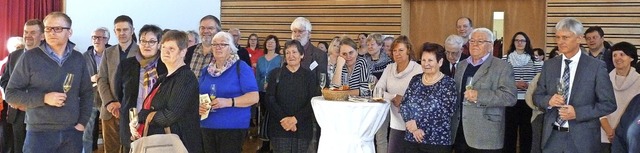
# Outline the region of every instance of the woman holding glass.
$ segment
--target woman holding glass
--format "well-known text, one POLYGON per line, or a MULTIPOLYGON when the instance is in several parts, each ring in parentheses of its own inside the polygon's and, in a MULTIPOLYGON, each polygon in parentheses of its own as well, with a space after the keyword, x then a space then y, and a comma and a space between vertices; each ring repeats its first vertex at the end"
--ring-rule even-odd
POLYGON ((421 58, 421 64, 424 74, 413 76, 410 82, 402 102, 400 111, 404 120, 407 131, 403 139, 408 142, 404 151, 413 153, 420 152, 431 152, 448 153, 452 151, 453 139, 451 136, 451 118, 455 110, 455 104, 457 96, 454 79, 443 74, 439 69, 443 62, 444 54, 444 48, 438 44, 430 43, 424 43, 421 58))
POLYGON ((208 94, 214 84, 216 88, 216 98, 211 100, 210 106, 200 104, 200 115, 204 115, 209 109, 213 109, 209 113, 207 118, 201 121, 201 127, 203 135, 203 141, 205 152, 222 153, 240 153, 249 128, 251 113, 251 106, 257 103, 259 98, 258 89, 254 73, 249 65, 239 59, 233 36, 226 32, 220 32, 213 36, 212 43, 214 57, 209 65, 204 67, 201 71, 200 84, 199 88, 201 94, 208 94))
POLYGON ((136 113, 142 109, 142 105, 145 99, 150 93, 152 88, 157 81, 159 77, 167 74, 167 68, 160 58, 160 45, 159 43, 162 38, 162 29, 154 25, 144 25, 140 30, 138 34, 140 39, 139 44, 140 52, 135 57, 131 57, 121 61, 116 72, 116 84, 115 86, 118 98, 122 105, 120 109, 120 129, 125 129, 119 131, 121 144, 127 148, 130 148, 131 138, 131 133, 129 129, 130 117, 128 111, 133 108, 135 108, 136 113))
POLYGON ((615 69, 609 73, 610 80, 613 86, 617 107, 616 111, 606 116, 600 118, 601 127, 601 142, 603 145, 602 152, 611 152, 610 148, 613 142, 612 141, 615 135, 615 128, 617 127, 621 117, 634 96, 640 94, 640 74, 637 73, 633 65, 638 59, 637 49, 634 45, 627 42, 621 42, 613 45, 610 49, 612 53, 612 59, 615 69))
POLYGON ((285 54, 286 66, 275 69, 269 73, 268 81, 267 94, 268 99, 266 105, 268 109, 270 119, 268 122, 270 139, 274 152, 301 152, 306 152, 313 135, 313 126, 314 116, 310 101, 312 97, 321 95, 315 74, 311 71, 300 67, 301 60, 304 56, 304 49, 298 40, 290 40, 285 45, 285 54))
POLYGON ((266 91, 267 77, 269 73, 274 69, 280 67, 282 63, 282 56, 280 56, 280 46, 279 41, 277 37, 273 35, 270 35, 266 37, 263 47, 265 45, 265 55, 259 58, 257 62, 256 71, 256 78, 258 83, 259 93, 260 115, 261 115, 260 136, 263 142, 263 144, 260 150, 263 151, 270 151, 269 147, 268 129, 267 123, 268 119, 268 111, 266 105, 266 91))
MULTIPOLYGON (((384 91, 384 98, 388 101, 392 102, 389 123, 387 124, 383 124, 380 130, 376 134, 376 140, 383 140, 387 138, 387 132, 386 128, 390 127, 388 138, 388 153, 404 152, 404 141, 406 126, 405 128, 405 123, 399 111, 402 100, 406 90, 412 77, 423 72, 421 65, 415 62, 414 51, 411 42, 407 36, 402 35, 399 36, 392 42, 391 47, 394 63, 389 64, 385 69, 381 77, 376 85, 376 89, 384 91)), ((378 146, 387 146, 383 143, 378 143, 378 146)))
POLYGON ((188 45, 188 34, 184 32, 175 30, 170 30, 163 35, 160 42, 161 46, 161 60, 165 63, 167 70, 167 75, 159 78, 156 84, 142 104, 142 108, 138 114, 138 131, 132 131, 132 135, 137 136, 147 127, 149 135, 165 133, 164 128, 170 127, 171 132, 178 135, 188 151, 194 153, 202 152, 202 137, 199 131, 198 98, 197 90, 198 86, 197 78, 184 62, 184 58, 188 45), (156 114, 151 120, 148 125, 143 125, 150 112, 156 112, 156 114))
POLYGON ((347 37, 343 37, 340 43, 339 50, 340 55, 337 59, 334 75, 332 80, 332 84, 337 86, 348 85, 350 89, 349 95, 360 96, 365 96, 370 95, 370 90, 368 86, 370 71, 363 57, 358 56, 358 51, 356 51, 356 43, 351 39, 347 37))

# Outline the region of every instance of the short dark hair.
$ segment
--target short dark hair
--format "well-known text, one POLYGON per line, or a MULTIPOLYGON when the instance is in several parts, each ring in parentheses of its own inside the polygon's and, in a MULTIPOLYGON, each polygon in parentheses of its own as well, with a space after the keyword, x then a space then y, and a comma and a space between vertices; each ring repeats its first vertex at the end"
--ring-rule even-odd
POLYGON ((604 37, 605 34, 601 27, 597 26, 593 26, 595 27, 589 27, 585 32, 585 36, 587 33, 598 32, 598 35, 599 33, 600 37, 604 37))
POLYGON ((38 26, 40 30, 38 30, 42 33, 44 33, 44 26, 43 22, 37 19, 31 19, 25 22, 25 26, 31 26, 36 25, 38 26))
POLYGON ((264 54, 267 54, 268 53, 268 49, 266 48, 266 44, 268 40, 274 39, 274 40, 276 44, 275 49, 275 53, 280 54, 281 54, 281 46, 280 46, 278 37, 274 35, 268 35, 265 39, 264 44, 263 42, 264 50, 264 54))
MULTIPOLYGON (((68 15, 64 13, 60 12, 53 12, 51 13, 50 13, 42 20, 45 21, 50 18, 52 17, 56 17, 56 18, 58 17, 63 18, 68 24, 69 29, 72 25, 72 21, 68 15)), ((43 29, 44 31, 44 28, 43 29)))
POLYGON ((423 54, 427 53, 431 53, 435 55, 436 56, 436 60, 438 61, 442 60, 445 56, 445 50, 443 46, 436 43, 425 42, 423 45, 422 50, 420 54, 420 56, 421 58, 423 54))
POLYGON ((260 48, 259 39, 258 35, 254 33, 252 33, 252 35, 251 33, 247 39, 247 43, 246 47, 249 48, 250 48, 250 40, 252 36, 255 36, 257 40, 256 45, 256 49, 260 48))
POLYGON ((546 56, 544 50, 540 48, 535 48, 534 47, 533 52, 538 54, 539 55, 546 56))
MULTIPOLYGON (((296 47, 296 48, 300 54, 300 55, 304 55, 304 48, 299 41, 295 40, 290 40, 285 43, 285 49, 286 51, 286 48, 292 47, 296 47)), ((286 52, 285 50, 283 56, 284 54, 286 57, 286 52)))
POLYGON ((155 25, 149 24, 145 24, 139 31, 139 37, 142 38, 142 34, 143 35, 148 32, 150 32, 154 34, 157 38, 158 40, 162 40, 163 30, 159 27, 155 25))
POLYGON ((353 49, 357 49, 357 45, 354 40, 350 38, 345 36, 346 37, 341 38, 339 46, 346 45, 347 45, 353 48, 353 49))
POLYGON ((114 24, 120 23, 121 22, 125 22, 129 23, 132 28, 133 26, 133 22, 131 18, 129 16, 125 15, 121 15, 117 17, 114 20, 114 24))
POLYGON ((222 31, 221 26, 221 21, 216 17, 212 15, 207 15, 203 17, 202 17, 200 21, 201 22, 205 20, 214 20, 214 21, 216 24, 216 29, 217 31, 215 32, 219 32, 222 31))
POLYGON ((181 50, 186 49, 188 46, 188 35, 186 32, 175 30, 170 30, 163 34, 160 44, 162 44, 168 41, 175 41, 180 51, 181 50))
POLYGON ((555 57, 559 55, 558 51, 558 47, 557 46, 553 48, 549 53, 548 59, 554 58, 555 57))
POLYGON ((323 41, 319 41, 321 42, 318 42, 318 46, 321 44, 325 46, 325 48, 328 48, 329 47, 327 42, 323 41))
POLYGON ((401 35, 394 39, 394 40, 391 46, 392 53, 393 53, 393 49, 399 44, 401 43, 405 45, 407 49, 407 53, 409 56, 409 60, 413 60, 415 61, 417 59, 415 53, 415 52, 413 49, 413 47, 409 38, 405 35, 401 35))
POLYGON ((612 53, 615 51, 623 51, 624 53, 625 54, 633 59, 631 63, 631 67, 633 67, 638 60, 637 48, 632 44, 624 41, 614 44, 610 49, 611 53, 612 53))
POLYGON ((457 21, 461 19, 467 19, 469 22, 469 26, 472 27, 473 27, 473 21, 468 17, 461 17, 456 20, 456 25, 457 23, 457 21))

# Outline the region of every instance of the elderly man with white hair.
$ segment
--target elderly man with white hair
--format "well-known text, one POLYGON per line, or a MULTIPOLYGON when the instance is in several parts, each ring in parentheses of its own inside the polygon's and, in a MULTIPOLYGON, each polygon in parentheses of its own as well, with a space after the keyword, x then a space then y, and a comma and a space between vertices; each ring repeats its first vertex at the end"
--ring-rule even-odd
POLYGON ((462 54, 462 53, 465 42, 464 38, 460 36, 451 34, 447 37, 444 44, 445 51, 446 57, 441 66, 440 69, 441 72, 448 76, 453 77, 455 74, 456 67, 460 61, 465 59, 469 56, 462 54))
POLYGON ((304 47, 304 56, 300 65, 304 68, 309 69, 315 73, 317 77, 321 73, 327 73, 327 54, 322 51, 316 47, 310 42, 310 38, 312 29, 312 26, 309 20, 303 17, 298 17, 292 22, 291 27, 292 36, 290 37, 294 40, 298 40, 304 47))
POLYGON ((470 47, 470 57, 465 60, 460 61, 455 72, 455 76, 456 88, 459 92, 459 97, 457 103, 458 109, 454 113, 451 127, 454 144, 454 149, 456 153, 474 152, 493 152, 498 153, 502 152, 504 140, 505 122, 505 107, 516 105, 516 89, 512 66, 503 60, 492 56, 494 36, 491 30, 484 28, 478 28, 471 32, 469 41, 470 47))

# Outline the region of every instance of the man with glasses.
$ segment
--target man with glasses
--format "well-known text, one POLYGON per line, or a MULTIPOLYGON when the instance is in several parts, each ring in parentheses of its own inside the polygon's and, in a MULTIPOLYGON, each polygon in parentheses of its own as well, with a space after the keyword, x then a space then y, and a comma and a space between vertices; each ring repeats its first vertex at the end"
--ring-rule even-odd
MULTIPOLYGON (((6 93, 8 83, 10 79, 12 73, 20 57, 25 51, 33 49, 39 47, 41 43, 44 38, 44 26, 41 20, 35 19, 31 19, 26 22, 24 26, 23 37, 25 48, 14 51, 9 54, 6 66, 2 75, 0 78, 0 84, 6 93)), ((13 141, 13 146, 4 146, 7 147, 11 147, 15 153, 21 153, 23 146, 26 134, 25 114, 26 107, 19 105, 14 105, 10 104, 10 106, 7 111, 7 121, 10 125, 12 130, 13 138, 12 140, 4 140, 7 141, 13 141)), ((10 137, 4 137, 7 138, 12 138, 10 137)))
POLYGON ((469 55, 463 55, 462 52, 463 46, 465 42, 463 38, 457 35, 450 35, 446 38, 444 46, 445 49, 446 59, 443 63, 440 68, 440 71, 444 74, 451 77, 454 77, 457 64, 462 60, 466 59, 469 55))
POLYGON ((213 57, 213 50, 214 48, 211 43, 212 39, 214 35, 221 31, 221 27, 220 20, 216 17, 212 15, 207 15, 200 19, 199 27, 199 31, 200 35, 201 43, 195 45, 188 48, 184 58, 185 62, 190 68, 193 72, 195 76, 199 78, 201 74, 200 73, 203 68, 210 63, 213 57))
POLYGON ((232 28, 228 31, 234 38, 234 44, 238 49, 237 53, 240 59, 241 60, 245 62, 250 66, 252 65, 249 53, 246 49, 246 48, 240 46, 239 42, 241 38, 241 33, 239 29, 237 28, 232 28))
POLYGON ((486 28, 478 28, 471 32, 469 41, 470 47, 470 57, 465 60, 460 61, 455 72, 456 89, 459 90, 457 106, 459 106, 454 113, 451 127, 454 144, 454 149, 456 153, 476 152, 501 153, 503 147, 505 126, 505 107, 516 105, 516 89, 512 66, 503 60, 492 56, 493 44, 494 36, 492 31, 486 28))
POLYGON ((92 85, 85 61, 81 53, 73 49, 76 45, 69 41, 72 31, 71 27, 72 21, 66 14, 59 12, 52 12, 44 18, 45 41, 38 47, 24 52, 12 73, 7 88, 7 101, 12 104, 26 107, 26 137, 22 151, 30 153, 71 152, 77 153, 82 151, 82 134, 91 114, 93 96, 92 91, 92 85), (63 85, 68 84, 70 88, 63 89, 63 85))
POLYGON ((129 144, 121 144, 120 141, 118 124, 120 115, 119 111, 121 104, 117 97, 115 77, 117 68, 121 61, 129 57, 133 57, 139 53, 139 48, 133 39, 133 35, 134 28, 132 19, 128 16, 122 15, 115 18, 114 23, 114 32, 118 40, 118 44, 107 48, 103 54, 102 60, 99 66, 98 71, 97 85, 99 94, 102 101, 100 113, 100 118, 102 121, 102 128, 105 152, 108 153, 129 152, 126 149, 129 144))
POLYGON ((97 123, 99 123, 99 113, 100 107, 102 103, 99 95, 97 90, 98 66, 101 64, 103 53, 106 49, 110 36, 108 29, 104 27, 96 28, 92 33, 91 37, 92 43, 92 47, 83 54, 85 59, 92 84, 94 97, 93 101, 94 105, 92 110, 90 119, 85 129, 83 137, 83 150, 86 152, 91 152, 97 149, 98 131, 99 129, 97 123))
POLYGON ((583 38, 583 26, 581 22, 574 18, 564 18, 555 25, 555 41, 558 46, 558 51, 563 55, 545 61, 533 97, 536 106, 545 110, 541 145, 542 152, 549 153, 567 152, 572 153, 595 153, 601 151, 600 134, 600 117, 610 114, 616 110, 616 101, 614 96, 613 87, 604 63, 596 59, 585 55, 579 46, 583 38))

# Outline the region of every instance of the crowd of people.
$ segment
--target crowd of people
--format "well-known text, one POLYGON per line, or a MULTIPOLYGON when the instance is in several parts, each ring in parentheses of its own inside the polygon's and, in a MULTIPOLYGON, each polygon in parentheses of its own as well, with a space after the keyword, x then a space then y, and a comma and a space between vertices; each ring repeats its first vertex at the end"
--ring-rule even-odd
POLYGON ((24 26, 24 48, 14 51, 8 56, 6 68, 0 80, 6 96, 6 119, 2 134, 2 152, 93 152, 97 147, 98 129, 102 129, 103 150, 108 153, 129 152, 133 141, 145 136, 142 131, 148 131, 148 135, 163 134, 166 128, 178 136, 189 152, 226 153, 241 153, 246 140, 250 135, 249 128, 257 125, 262 143, 259 152, 297 153, 316 152, 321 129, 316 121, 310 100, 322 94, 318 86, 329 87, 349 86, 348 95, 371 96, 373 89, 380 90, 390 107, 390 112, 375 136, 376 152, 404 153, 428 152, 449 153, 484 152, 488 153, 591 152, 617 153, 640 152, 640 78, 637 48, 628 42, 611 43, 606 41, 602 27, 589 27, 585 32, 581 22, 573 18, 562 19, 554 26, 557 47, 547 55, 543 49, 533 47, 532 41, 524 31, 515 33, 504 56, 494 54, 496 37, 489 28, 474 28, 471 18, 461 17, 456 22, 456 33, 446 37, 443 44, 427 42, 415 47, 407 35, 392 37, 376 33, 360 33, 356 39, 338 35, 329 42, 318 42, 316 47, 311 41, 312 23, 304 17, 298 17, 290 23, 291 36, 281 47, 279 38, 274 35, 263 37, 251 33, 242 47, 240 29, 232 28, 225 32, 218 18, 209 14, 201 18, 197 32, 165 29, 152 24, 145 24, 136 34, 131 17, 122 14, 114 19, 113 31, 118 43, 112 46, 107 43, 110 38, 110 29, 103 27, 96 28, 91 35, 92 45, 82 54, 69 39, 72 32, 72 19, 64 13, 53 12, 41 20, 28 20, 24 26), (580 46, 584 39, 588 48, 580 46))

